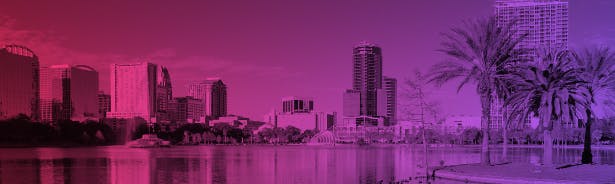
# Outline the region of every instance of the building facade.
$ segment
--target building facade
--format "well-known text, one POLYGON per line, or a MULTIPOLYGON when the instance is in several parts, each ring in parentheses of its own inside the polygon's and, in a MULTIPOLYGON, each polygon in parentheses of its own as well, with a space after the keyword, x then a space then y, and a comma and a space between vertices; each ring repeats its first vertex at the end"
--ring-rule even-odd
POLYGON ((156 64, 144 62, 143 63, 125 64, 111 64, 111 85, 110 89, 111 101, 111 111, 106 115, 111 118, 130 118, 139 117, 149 122, 164 122, 168 116, 166 114, 167 108, 171 97, 170 90, 171 92, 170 76, 166 68, 157 66, 156 64))
POLYGON ((158 122, 172 122, 172 117, 170 104, 174 102, 172 91, 172 87, 171 78, 168 69, 165 67, 157 67, 156 90, 156 118, 158 122))
POLYGON ((283 99, 282 104, 283 113, 287 113, 291 114, 296 113, 305 113, 312 112, 314 109, 314 103, 312 99, 306 98, 291 97, 287 97, 283 99))
POLYGON ((99 114, 101 118, 105 118, 107 117, 106 114, 111 111, 111 96, 108 94, 103 93, 105 92, 99 91, 98 96, 98 104, 99 114))
POLYGON ((98 96, 99 87, 98 83, 99 79, 98 72, 91 67, 83 65, 78 65, 74 66, 68 65, 52 65, 52 66, 40 68, 40 99, 41 121, 46 122, 53 123, 64 120, 83 121, 89 119, 99 119, 98 96))
POLYGON ((302 130, 310 130, 325 131, 331 128, 335 123, 337 113, 314 112, 314 103, 311 98, 297 97, 292 97, 286 97, 282 99, 282 113, 275 110, 264 116, 264 122, 270 124, 276 127, 285 128, 289 126, 297 127, 302 130))
POLYGON ((39 92, 40 88, 39 75, 39 62, 38 58, 33 51, 25 47, 16 45, 8 45, 1 49, 0 50, 0 119, 7 119, 22 114, 29 116, 33 120, 40 120, 39 113, 40 115, 39 106, 40 101, 39 92))
POLYGON ((389 77, 384 77, 383 80, 383 90, 385 91, 386 97, 386 115, 385 126, 388 126, 395 125, 397 121, 397 81, 395 78, 389 77))
POLYGON ((518 21, 515 28, 518 32, 518 36, 523 34, 527 34, 527 36, 518 47, 522 48, 531 49, 543 47, 556 47, 568 49, 568 4, 567 0, 496 0, 495 4, 495 15, 499 25, 505 25, 514 20, 518 21))
POLYGON ((208 120, 213 120, 217 119, 221 117, 227 116, 227 86, 218 78, 209 78, 204 81, 199 82, 195 83, 189 85, 189 95, 195 98, 203 101, 204 107, 203 109, 208 120))
POLYGON ((360 98, 361 100, 361 95, 360 91, 356 90, 353 90, 349 89, 344 92, 343 97, 343 114, 341 114, 345 117, 356 117, 360 116, 360 112, 361 108, 360 107, 361 103, 360 98))
POLYGON ((205 123, 205 115, 203 109, 204 108, 202 100, 196 99, 190 96, 186 97, 179 97, 175 98, 173 103, 171 105, 171 110, 172 108, 171 114, 173 115, 173 119, 178 122, 197 123, 205 123))

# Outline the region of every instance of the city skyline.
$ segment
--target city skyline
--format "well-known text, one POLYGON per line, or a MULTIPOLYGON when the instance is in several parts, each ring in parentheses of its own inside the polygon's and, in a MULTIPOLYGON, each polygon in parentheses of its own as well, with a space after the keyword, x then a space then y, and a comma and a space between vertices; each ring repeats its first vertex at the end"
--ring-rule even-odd
MULTIPOLYGON (((458 2, 454 1, 431 1, 421 5, 411 5, 397 2, 356 4, 356 11, 337 3, 325 3, 303 4, 306 10, 292 13, 302 5, 287 6, 283 8, 272 6, 258 6, 254 9, 247 4, 236 7, 221 2, 209 2, 220 6, 221 10, 200 15, 197 10, 208 9, 198 4, 185 3, 178 6, 195 6, 184 14, 172 9, 169 17, 155 24, 149 23, 145 17, 160 17, 152 9, 153 5, 129 4, 121 6, 115 18, 130 17, 130 7, 145 10, 144 14, 128 20, 111 21, 107 18, 85 13, 83 18, 75 19, 70 14, 85 11, 99 12, 116 5, 112 3, 93 7, 77 2, 73 3, 77 8, 56 14, 55 10, 39 8, 47 6, 54 7, 62 5, 37 4, 33 7, 18 4, 9 9, 0 8, 8 18, 3 18, 1 35, 13 35, 17 38, 3 37, 3 43, 17 43, 31 48, 41 59, 41 67, 56 64, 87 64, 101 72, 100 88, 109 94, 108 71, 109 63, 129 63, 149 61, 167 66, 172 75, 174 96, 187 96, 186 84, 215 76, 222 78, 235 89, 229 92, 229 114, 246 115, 253 119, 258 119, 272 107, 276 107, 279 97, 291 95, 310 96, 320 103, 317 110, 342 112, 342 98, 339 92, 349 88, 351 59, 349 49, 361 40, 369 40, 381 46, 385 53, 384 73, 398 79, 400 85, 416 69, 426 69, 420 65, 428 65, 444 59, 435 51, 438 43, 430 40, 437 40, 440 32, 446 31, 446 25, 458 25, 465 18, 493 15, 493 1, 458 2), (253 15, 254 22, 266 22, 269 27, 289 24, 316 27, 320 30, 307 35, 327 38, 344 32, 353 34, 340 37, 335 43, 321 39, 305 39, 298 37, 306 32, 289 28, 266 34, 266 26, 258 26, 241 19, 243 15, 232 15, 221 11, 236 9, 247 10, 246 15, 253 15), (187 30, 191 25, 181 22, 173 22, 174 18, 215 19, 214 17, 228 17, 227 21, 218 21, 205 25, 196 25, 195 30, 210 28, 201 35, 190 32, 184 36, 178 36, 179 30, 187 30), (323 16, 329 16, 336 22, 346 22, 348 28, 340 28, 325 20, 319 21, 310 15, 310 10, 322 12, 323 16), (112 30, 99 38, 90 37, 96 28, 127 26, 123 33, 112 30), (164 26, 173 28, 135 36, 142 29, 126 25, 135 22, 142 27, 164 26), (288 13, 288 18, 272 18, 262 12, 272 10, 288 13), (373 19, 359 12, 372 7, 389 11, 375 11, 373 19), (243 24, 251 33, 231 31, 226 35, 222 33, 243 24), (264 41, 263 38, 271 41, 267 48, 246 49, 264 41), (374 25, 371 29, 359 29, 358 18, 374 25), (41 10, 38 16, 23 14, 25 7, 41 10), (438 24, 432 24, 420 17, 429 15, 438 20, 438 24), (415 9, 411 15, 392 18, 398 13, 404 12, 415 9), (93 28, 81 29, 74 28, 81 23, 89 23, 93 28), (258 88, 261 83, 271 85, 266 89, 258 88), (309 54, 308 50, 321 52, 318 56, 309 54), (432 13, 447 10, 446 16, 432 13), (460 4, 464 4, 465 10, 454 9, 460 4), (40 17, 51 17, 46 24, 40 17), (331 9, 321 8, 322 4, 329 5, 331 9), (320 75, 316 77, 310 77, 315 71, 320 75), (30 38, 23 37, 29 34, 37 35, 30 38), (265 95, 254 98, 256 93, 265 95), (286 34, 274 36, 281 31, 286 34), (340 16, 332 13, 341 11, 340 16), (274 51, 279 54, 265 54, 274 51), (126 42, 125 46, 117 45, 126 42), (184 46, 178 43, 189 43, 184 46)), ((585 4, 578 1, 570 1, 570 26, 569 33, 570 47, 581 46, 615 34, 612 26, 598 23, 608 17, 608 7, 613 7, 613 3, 606 1, 585 4), (596 31, 581 31, 581 26, 596 31), (593 14, 583 14, 589 11, 593 14)), ((477 115, 479 111, 476 94, 471 90, 464 90, 456 95, 452 86, 446 86, 433 96, 446 105, 443 110, 447 114, 468 114, 477 115)), ((164 2, 151 2, 157 6, 164 2)), ((609 44, 614 40, 603 40, 609 44)))
POLYGON ((495 183, 615 183, 615 139, 615 23, 615 0, 508 0, 304 1, 265 0, 253 1, 178 1, 152 0, 145 2, 123 1, 86 2, 75 0, 59 0, 51 2, 12 2, 0 7, 0 170, 0 183, 38 182, 93 183, 495 183))

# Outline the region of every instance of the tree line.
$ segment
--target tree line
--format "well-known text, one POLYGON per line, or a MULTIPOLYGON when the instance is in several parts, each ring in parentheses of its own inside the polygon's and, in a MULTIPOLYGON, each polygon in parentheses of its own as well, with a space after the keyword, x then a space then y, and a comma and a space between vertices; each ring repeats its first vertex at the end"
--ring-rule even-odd
POLYGON ((264 125, 263 123, 253 122, 248 122, 256 124, 253 126, 244 126, 243 128, 225 123, 219 123, 212 126, 208 126, 204 124, 191 123, 182 125, 174 130, 163 130, 158 124, 151 127, 145 124, 139 124, 132 138, 136 139, 140 138, 143 134, 154 132, 161 138, 169 141, 173 144, 260 144, 285 144, 304 143, 319 132, 312 130, 307 130, 303 131, 293 126, 269 128, 262 128, 257 134, 257 129, 264 125))
POLYGON ((58 122, 54 125, 33 121, 27 115, 20 115, 6 120, 0 120, 0 145, 10 147, 48 146, 89 146, 110 145, 115 143, 115 137, 111 128, 107 125, 94 121, 90 121, 80 122, 67 120, 58 122))

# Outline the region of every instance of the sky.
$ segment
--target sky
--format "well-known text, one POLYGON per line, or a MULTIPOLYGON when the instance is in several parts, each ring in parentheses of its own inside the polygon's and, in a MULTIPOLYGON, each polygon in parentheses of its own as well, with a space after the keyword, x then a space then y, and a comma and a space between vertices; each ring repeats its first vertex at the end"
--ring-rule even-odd
MULTIPOLYGON (((168 67, 172 79, 174 96, 187 96, 187 84, 210 77, 219 77, 227 84, 228 90, 229 113, 247 116, 258 121, 273 108, 280 108, 282 97, 291 96, 311 97, 315 99, 315 110, 328 112, 333 111, 342 112, 342 92, 351 87, 352 47, 363 40, 378 44, 383 50, 383 69, 385 75, 397 78, 400 86, 417 71, 426 72, 431 65, 446 58, 437 50, 442 39, 441 34, 465 20, 489 16, 493 13, 493 0, 447 0, 331 1, 287 1, 283 0, 241 1, 194 0, 180 1, 151 0, 147 1, 106 1, 94 3, 80 0, 34 1, 4 1, 0 7, 0 44, 16 43, 29 47, 38 55, 42 66, 57 64, 85 64, 96 68, 100 74, 100 89, 109 92, 109 64, 117 63, 151 62, 168 67)), ((596 44, 615 44, 615 26, 613 22, 615 1, 601 0, 569 0, 569 40, 572 48, 596 44)), ((454 83, 438 88, 428 89, 428 97, 438 105, 443 115, 454 114, 478 115, 480 107, 478 97, 473 86, 468 86, 457 94, 454 83)), ((404 112, 398 112, 402 120, 404 112)))

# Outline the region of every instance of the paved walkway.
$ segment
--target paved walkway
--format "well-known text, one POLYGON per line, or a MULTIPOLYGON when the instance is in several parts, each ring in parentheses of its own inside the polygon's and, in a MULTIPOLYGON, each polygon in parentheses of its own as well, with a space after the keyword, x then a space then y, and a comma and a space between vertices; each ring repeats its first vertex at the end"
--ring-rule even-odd
POLYGON ((442 178, 463 181, 483 183, 558 183, 562 184, 567 183, 615 183, 615 165, 581 165, 560 169, 553 167, 546 167, 538 165, 515 163, 493 166, 485 166, 478 164, 473 164, 450 166, 435 171, 435 176, 442 178))

